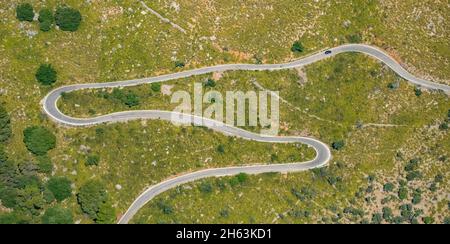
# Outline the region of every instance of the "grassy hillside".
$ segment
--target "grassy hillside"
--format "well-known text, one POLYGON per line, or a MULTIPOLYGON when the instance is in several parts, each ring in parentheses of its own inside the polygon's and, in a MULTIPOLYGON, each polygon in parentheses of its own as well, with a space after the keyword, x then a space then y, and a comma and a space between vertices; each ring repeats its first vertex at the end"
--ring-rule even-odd
MULTIPOLYGON (((123 213, 135 196, 147 186, 175 174, 206 167, 266 162, 271 162, 273 154, 279 154, 278 160, 297 160, 311 157, 311 152, 302 147, 299 154, 296 145, 275 146, 230 139, 199 128, 178 128, 166 123, 155 121, 100 126, 92 128, 66 128, 51 122, 41 111, 40 101, 53 88, 68 84, 115 81, 149 76, 209 65, 234 62, 267 63, 290 60, 299 56, 343 43, 356 42, 374 44, 387 50, 408 66, 415 74, 426 77, 431 76, 444 83, 448 83, 449 49, 447 24, 449 8, 446 1, 350 1, 238 1, 167 1, 146 1, 148 5, 187 30, 185 34, 161 22, 158 18, 145 12, 139 1, 86 1, 64 0, 29 1, 37 12, 44 8, 55 10, 59 5, 65 4, 79 10, 83 18, 80 28, 75 32, 64 32, 54 27, 48 32, 40 31, 38 22, 19 22, 16 18, 16 6, 23 1, 9 1, 1 0, 0 7, 0 102, 10 114, 13 136, 5 146, 10 159, 16 164, 36 165, 39 159, 28 151, 23 142, 23 130, 29 126, 42 125, 56 135, 56 148, 47 153, 55 168, 50 175, 38 174, 43 184, 52 176, 64 176, 71 179, 73 195, 58 205, 70 210, 76 222, 93 222, 81 212, 75 195, 88 180, 95 179, 104 183, 118 214, 123 213), (36 81, 35 74, 40 64, 51 63, 58 73, 58 80, 51 86, 42 86, 36 81), (304 54, 294 54, 290 51, 292 43, 299 39, 306 48, 304 54), (88 155, 100 156, 99 166, 85 167, 88 155), (229 149, 222 155, 215 149, 220 143, 229 149), (184 62, 185 68, 176 68, 176 62, 184 62), (186 159, 186 150, 193 152, 186 159)), ((418 99, 414 94, 414 88, 401 81, 398 90, 392 91, 386 87, 398 79, 389 71, 363 56, 346 57, 306 68, 309 82, 299 87, 297 71, 250 73, 240 72, 225 74, 222 80, 225 88, 233 88, 231 81, 236 79, 235 88, 256 89, 250 81, 253 77, 267 89, 278 89, 292 105, 282 105, 283 134, 311 135, 330 143, 338 139, 344 139, 349 147, 334 156, 352 167, 361 162, 366 170, 356 176, 349 176, 351 187, 342 197, 351 195, 364 179, 361 175, 391 167, 394 163, 392 157, 403 148, 411 148, 403 163, 421 150, 429 162, 449 151, 434 144, 448 145, 448 134, 436 128, 445 118, 449 105, 447 98, 440 94, 424 94, 418 99), (390 124, 403 127, 366 127, 362 130, 356 130, 356 122, 390 124), (417 142, 429 138, 423 146, 417 142), (417 144, 409 147, 411 140, 417 144), (363 143, 369 138, 370 144, 363 143)), ((75 107, 86 101, 74 96, 60 106, 85 116, 124 109, 122 105, 99 99, 85 93, 81 98, 92 99, 92 104, 75 107)), ((146 93, 147 88, 133 88, 144 95, 141 106, 148 107, 155 101, 164 108, 167 97, 146 93)), ((55 205, 53 201, 37 209, 25 222, 39 222, 46 209, 55 205)), ((444 204, 438 201, 434 216, 446 214, 444 204)), ((12 210, 1 206, 0 211, 4 216, 12 210)), ((248 184, 254 184, 260 177, 250 177, 248 184)), ((445 174, 448 169, 436 168, 445 174)), ((270 190, 284 189, 281 185, 270 190)), ((333 194, 333 189, 329 188, 328 194, 333 194)))

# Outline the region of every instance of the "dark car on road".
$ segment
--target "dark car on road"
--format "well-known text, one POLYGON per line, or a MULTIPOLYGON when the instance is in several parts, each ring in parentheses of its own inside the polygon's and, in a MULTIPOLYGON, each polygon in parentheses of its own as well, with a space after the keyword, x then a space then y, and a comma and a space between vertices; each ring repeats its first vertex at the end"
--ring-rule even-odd
POLYGON ((325 51, 326 56, 327 55, 329 55, 333 52, 330 50, 329 50, 325 51))

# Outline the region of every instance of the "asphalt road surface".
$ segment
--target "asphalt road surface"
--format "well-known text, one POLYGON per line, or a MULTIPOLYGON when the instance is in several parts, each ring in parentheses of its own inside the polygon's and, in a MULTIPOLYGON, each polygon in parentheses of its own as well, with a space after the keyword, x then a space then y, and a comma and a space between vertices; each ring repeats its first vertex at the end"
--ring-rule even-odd
POLYGON ((240 173, 257 174, 272 172, 297 172, 325 166, 331 159, 331 152, 327 145, 313 138, 299 137, 273 137, 256 134, 219 122, 191 115, 184 115, 168 111, 151 110, 141 111, 128 111, 110 114, 93 118, 74 118, 61 113, 57 106, 57 102, 62 93, 72 92, 77 90, 134 86, 142 84, 161 82, 216 72, 243 70, 255 71, 288 69, 305 66, 336 55, 341 53, 352 52, 364 53, 384 63, 400 76, 410 82, 425 89, 440 90, 448 94, 450 93, 450 87, 446 85, 432 82, 414 76, 404 69, 398 62, 383 51, 375 47, 358 44, 350 44, 329 49, 292 62, 280 64, 230 64, 208 67, 148 78, 106 83, 80 84, 58 88, 49 93, 42 101, 44 111, 53 120, 61 124, 69 126, 90 126, 103 123, 114 122, 121 122, 140 119, 158 119, 170 121, 177 121, 183 124, 200 124, 214 130, 231 136, 268 143, 303 143, 313 148, 316 152, 316 157, 313 161, 282 164, 266 164, 247 166, 208 169, 186 174, 169 179, 147 189, 135 200, 119 221, 120 225, 128 223, 137 212, 141 208, 158 194, 183 184, 205 178, 236 175, 240 173))

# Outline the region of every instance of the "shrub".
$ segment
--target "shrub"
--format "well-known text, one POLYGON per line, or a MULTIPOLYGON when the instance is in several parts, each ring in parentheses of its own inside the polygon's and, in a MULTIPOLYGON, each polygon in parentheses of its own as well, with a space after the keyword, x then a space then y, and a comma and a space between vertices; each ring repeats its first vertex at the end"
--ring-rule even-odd
POLYGON ((56 23, 59 27, 61 30, 74 32, 74 31, 78 30, 79 27, 82 20, 82 18, 81 14, 78 10, 68 7, 60 7, 56 10, 55 19, 56 23))
POLYGON ((344 148, 345 144, 346 143, 342 140, 338 140, 340 141, 333 142, 332 145, 333 149, 338 150, 338 151, 344 148))
POLYGON ((416 96, 419 97, 422 95, 422 90, 418 87, 416 87, 414 91, 416 96))
POLYGON ((447 217, 445 218, 443 223, 447 225, 450 225, 450 217, 447 217))
POLYGON ((140 104, 140 100, 138 96, 137 95, 133 93, 130 93, 126 95, 124 102, 127 106, 131 108, 131 107, 138 106, 140 104))
POLYGON ((80 204, 82 211, 88 215, 88 216, 94 220, 98 219, 98 215, 100 208, 108 199, 107 193, 104 186, 99 181, 91 180, 86 183, 81 187, 77 196, 78 202, 80 204))
POLYGON ((435 221, 433 217, 425 217, 423 218, 422 219, 425 224, 433 224, 435 221))
POLYGON ((184 68, 185 67, 185 63, 181 61, 176 61, 175 63, 175 67, 178 68, 184 68))
POLYGON ((23 133, 24 135, 24 142, 28 150, 34 154, 40 156, 45 155, 49 150, 53 149, 56 145, 56 138, 47 128, 36 126, 32 126, 34 127, 29 127, 25 129, 23 133))
POLYGON ((38 164, 37 164, 39 168, 39 172, 41 173, 48 174, 52 173, 53 169, 53 165, 50 158, 46 155, 42 155, 44 156, 38 156, 37 161, 38 159, 38 164))
POLYGON ((50 85, 56 82, 57 80, 57 73, 55 69, 49 64, 42 64, 37 71, 35 77, 36 75, 36 78, 41 84, 46 85, 50 85))
POLYGON ((412 203, 416 205, 420 203, 422 200, 422 194, 420 190, 418 188, 416 191, 415 189, 413 196, 412 203))
POLYGON ((300 41, 296 41, 292 46, 291 51, 295 53, 300 53, 304 52, 305 49, 303 45, 300 41))
POLYGON ((400 83, 398 82, 392 82, 394 83, 390 83, 389 82, 388 87, 390 90, 395 90, 399 88, 400 87, 400 83))
POLYGON ((361 34, 357 33, 359 34, 354 34, 346 36, 346 39, 349 41, 347 42, 354 43, 360 43, 362 42, 362 38, 361 34))
POLYGON ((163 202, 164 201, 160 201, 157 203, 157 207, 166 215, 169 215, 173 213, 174 211, 172 206, 167 203, 163 202))
POLYGON ((161 83, 152 83, 151 86, 151 90, 154 92, 160 92, 161 90, 161 83))
POLYGON ((86 164, 88 166, 98 166, 98 165, 100 161, 100 157, 97 155, 88 155, 86 161, 85 165, 86 164))
POLYGON ((413 172, 409 172, 406 177, 406 178, 408 181, 412 181, 418 179, 422 177, 422 174, 420 172, 416 171, 411 171, 413 172))
POLYGON ((34 18, 35 15, 34 12, 32 5, 28 3, 24 3, 17 6, 16 11, 16 16, 19 21, 25 21, 32 22, 34 18))
POLYGON ((216 81, 212 79, 208 79, 205 83, 204 85, 205 87, 214 88, 216 85, 216 81))
POLYGON ((441 130, 448 130, 449 126, 448 127, 448 123, 445 122, 443 123, 439 126, 440 131, 441 130))
POLYGON ((39 17, 38 19, 40 23, 40 30, 45 32, 50 31, 51 28, 54 22, 54 17, 52 11, 49 9, 42 9, 39 13, 39 17))
POLYGON ((56 200, 61 202, 62 201, 71 196, 72 192, 71 185, 71 181, 64 177, 53 177, 48 181, 47 185, 48 189, 52 192, 56 200))
POLYGON ((8 161, 8 156, 5 151, 2 145, 0 143, 0 164, 6 163, 7 159, 8 161))
POLYGON ((388 208, 389 207, 384 207, 382 211, 383 213, 383 219, 387 221, 389 221, 393 218, 393 214, 392 209, 388 208))
POLYGON ((17 201, 18 193, 17 189, 10 187, 1 187, 0 190, 0 198, 3 206, 7 208, 15 208, 17 204, 17 201))
POLYGON ((105 202, 100 206, 97 219, 96 218, 96 223, 103 224, 111 224, 115 223, 116 219, 116 212, 115 210, 109 202, 105 202))
POLYGON ((419 167, 419 165, 420 159, 416 159, 418 158, 410 160, 408 164, 405 167, 405 171, 406 171, 410 172, 418 169, 419 167))
POLYGON ((404 200, 408 198, 408 189, 405 187, 401 187, 398 192, 398 196, 400 200, 404 200))
POLYGON ((53 207, 46 210, 45 213, 42 217, 42 223, 45 224, 73 224, 73 219, 71 211, 58 206, 54 207, 53 207))
POLYGON ((372 219, 372 223, 375 224, 380 224, 382 223, 382 219, 383 219, 381 214, 377 213, 375 214, 373 214, 372 219))
POLYGON ((385 192, 391 192, 393 191, 395 186, 391 183, 386 183, 388 184, 385 184, 383 188, 385 192))
POLYGON ((247 174, 243 173, 241 173, 236 176, 236 177, 239 183, 241 184, 245 183, 248 179, 249 178, 247 174))
POLYGON ((211 193, 213 190, 213 188, 211 184, 207 182, 204 182, 200 184, 199 189, 202 193, 211 193))
POLYGON ((10 123, 10 117, 7 111, 0 105, 0 143, 4 143, 5 142, 11 137, 12 133, 12 131, 10 123))
POLYGON ((220 145, 217 147, 217 151, 222 154, 225 153, 225 149, 224 145, 220 144, 222 145, 220 145))
POLYGON ((224 218, 228 218, 229 216, 229 210, 227 209, 223 209, 219 212, 220 216, 220 217, 224 218))
POLYGON ((444 175, 440 173, 436 175, 434 181, 437 183, 443 183, 444 181, 444 175))

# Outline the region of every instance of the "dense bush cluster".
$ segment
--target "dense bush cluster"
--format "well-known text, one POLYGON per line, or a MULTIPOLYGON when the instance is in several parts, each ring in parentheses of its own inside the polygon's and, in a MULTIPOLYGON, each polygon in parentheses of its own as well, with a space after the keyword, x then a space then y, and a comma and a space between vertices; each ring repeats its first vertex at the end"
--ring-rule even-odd
MULTIPOLYGON (((59 6, 56 11, 53 15, 53 10, 46 8, 41 9, 39 12, 39 18, 38 18, 40 30, 46 32, 50 31, 56 21, 56 24, 61 30, 73 32, 79 29, 82 19, 82 14, 77 10, 67 6, 59 6)), ((32 5, 28 3, 19 4, 16 8, 16 16, 19 21, 24 21, 33 22, 35 15, 35 13, 32 5)))
MULTIPOLYGON (((37 157, 38 163, 31 160, 18 160, 8 156, 4 149, 3 143, 0 143, 0 197, 2 208, 8 208, 10 211, 0 211, 0 224, 41 223, 39 222, 51 224, 62 223, 66 224, 73 223, 72 214, 70 210, 63 209, 56 201, 64 199, 71 195, 70 182, 64 178, 52 178, 46 183, 43 182, 40 173, 51 173, 52 169, 52 164, 49 157, 45 156, 41 156, 37 157)), ((27 140, 31 140, 30 146, 39 145, 39 140, 34 140, 40 137, 41 133, 39 127, 32 127, 26 130, 27 140)), ((7 114, 2 107, 2 114, 7 114)), ((6 119, 9 124, 9 117, 6 119)), ((9 136, 12 133, 8 132, 9 136)))
POLYGON ((107 99, 111 97, 114 100, 118 101, 126 105, 131 108, 132 107, 138 106, 140 103, 140 99, 138 95, 130 91, 131 92, 126 93, 122 90, 117 88, 115 88, 112 93, 111 95, 106 94, 105 93, 104 98, 107 99))
POLYGON ((103 184, 97 181, 93 180, 87 182, 81 187, 77 196, 79 203, 83 212, 85 213, 92 219, 98 223, 113 223, 116 218, 115 210, 114 209, 109 202, 108 195, 105 188, 103 184))

